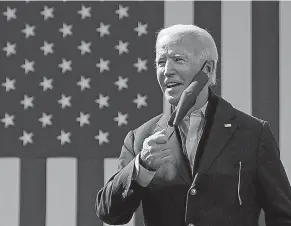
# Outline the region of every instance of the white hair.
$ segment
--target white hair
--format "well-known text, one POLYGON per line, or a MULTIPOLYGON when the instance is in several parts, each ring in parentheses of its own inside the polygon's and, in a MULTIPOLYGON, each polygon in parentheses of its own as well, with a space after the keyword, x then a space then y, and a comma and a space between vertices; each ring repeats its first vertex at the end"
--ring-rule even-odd
POLYGON ((210 60, 214 61, 214 69, 212 75, 211 81, 211 85, 217 84, 216 83, 216 73, 218 58, 218 54, 216 45, 213 38, 210 34, 210 33, 203 29, 195 25, 190 25, 178 24, 160 30, 157 35, 156 42, 156 48, 159 41, 162 37, 166 35, 170 35, 174 36, 178 35, 181 37, 189 35, 193 35, 194 54, 196 63, 201 61, 210 60))

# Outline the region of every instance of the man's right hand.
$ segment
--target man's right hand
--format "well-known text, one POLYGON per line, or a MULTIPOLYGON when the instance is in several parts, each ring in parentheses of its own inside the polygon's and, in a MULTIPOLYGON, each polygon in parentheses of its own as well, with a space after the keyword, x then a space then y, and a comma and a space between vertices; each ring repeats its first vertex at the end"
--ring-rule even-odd
POLYGON ((140 160, 142 161, 142 165, 145 165, 147 169, 156 170, 162 165, 167 163, 173 159, 173 155, 171 150, 168 146, 167 143, 166 130, 164 129, 162 130, 157 132, 146 138, 143 143, 143 147, 140 156, 140 160))

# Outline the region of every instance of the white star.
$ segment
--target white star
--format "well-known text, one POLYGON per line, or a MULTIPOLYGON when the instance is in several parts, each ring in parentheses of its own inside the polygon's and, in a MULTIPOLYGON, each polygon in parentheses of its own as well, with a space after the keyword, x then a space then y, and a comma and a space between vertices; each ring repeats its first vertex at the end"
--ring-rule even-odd
POLYGON ((32 137, 33 135, 32 131, 31 133, 27 133, 24 129, 23 134, 20 138, 19 136, 19 141, 20 139, 23 143, 23 146, 27 145, 27 143, 33 143, 32 137))
POLYGON ((100 27, 95 29, 99 32, 100 32, 100 37, 103 37, 105 35, 110 35, 110 30, 109 32, 110 24, 105 25, 103 22, 100 22, 100 27))
POLYGON ((68 71, 72 71, 72 66, 71 68, 72 61, 70 60, 68 61, 64 58, 62 58, 62 63, 57 66, 62 69, 62 74, 66 73, 68 71))
POLYGON ((123 125, 123 124, 126 125, 128 124, 127 120, 128 114, 124 114, 124 115, 120 112, 118 112, 118 116, 114 118, 114 122, 115 121, 117 122, 119 127, 123 125))
POLYGON ((44 128, 48 125, 52 125, 51 118, 52 120, 52 114, 48 115, 46 113, 42 113, 42 117, 37 120, 42 123, 42 128, 44 128))
POLYGON ((99 104, 99 108, 102 109, 104 106, 109 107, 109 102, 108 104, 109 96, 103 96, 103 94, 99 94, 99 98, 94 101, 98 104, 99 104))
POLYGON ((6 82, 3 82, 1 85, 6 88, 6 92, 9 92, 11 90, 15 90, 15 84, 16 80, 14 79, 10 80, 7 76, 6 78, 6 82))
POLYGON ((54 7, 50 8, 47 8, 49 7, 45 5, 44 8, 43 12, 42 10, 40 14, 44 16, 44 20, 46 20, 50 18, 54 18, 53 11, 54 11, 54 7))
POLYGON ((118 91, 120 91, 124 88, 128 88, 127 81, 128 83, 128 78, 123 78, 120 76, 118 76, 118 82, 117 80, 114 84, 118 86, 118 91))
POLYGON ((129 7, 128 6, 124 7, 121 5, 119 5, 119 9, 114 12, 117 14, 118 14, 120 20, 121 19, 124 17, 128 17, 129 15, 128 16, 128 11, 129 7))
POLYGON ((64 145, 66 143, 71 143, 70 136, 71 136, 71 132, 66 133, 65 131, 61 130, 61 135, 57 136, 57 139, 61 141, 61 145, 64 145))
POLYGON ((4 127, 6 128, 10 126, 14 126, 15 125, 13 119, 14 121, 15 116, 14 115, 10 115, 7 113, 5 113, 5 117, 1 119, 1 122, 5 124, 4 127))
POLYGON ((3 51, 7 52, 6 53, 6 55, 7 57, 13 54, 16 54, 16 49, 15 51, 16 46, 15 42, 14 44, 12 44, 9 42, 8 41, 6 47, 3 47, 3 51))
POLYGON ((3 12, 3 15, 7 17, 7 21, 11 21, 9 20, 14 19, 18 18, 16 16, 16 10, 18 9, 14 8, 13 9, 8 6, 5 12, 3 12))
POLYGON ((138 62, 136 63, 134 63, 134 67, 136 67, 138 72, 140 73, 143 69, 144 70, 146 71, 147 69, 147 65, 146 67, 147 61, 147 59, 143 60, 140 58, 138 58, 138 62))
POLYGON ((24 95, 24 99, 19 102, 24 105, 24 110, 25 110, 30 107, 32 108, 34 107, 33 100, 36 98, 32 97, 34 96, 30 97, 26 95, 24 95))
POLYGON ((21 69, 22 67, 25 71, 25 75, 26 74, 31 71, 32 72, 34 72, 34 63, 35 63, 34 61, 30 61, 26 59, 25 58, 25 63, 21 65, 21 69))
POLYGON ((138 26, 133 29, 138 33, 138 36, 142 36, 144 33, 145 35, 149 32, 147 32, 147 28, 148 24, 143 24, 140 22, 138 22, 138 26))
POLYGON ((147 98, 146 94, 145 96, 140 96, 142 95, 138 93, 137 96, 137 98, 132 101, 137 104, 137 107, 138 109, 142 107, 143 106, 147 106, 146 100, 147 98))
POLYGON ((35 36, 35 30, 34 32, 35 27, 34 25, 32 26, 28 25, 30 24, 25 24, 25 28, 21 30, 23 34, 24 33, 25 34, 25 38, 29 38, 31 36, 35 36))
POLYGON ((96 64, 97 65, 95 66, 100 68, 100 73, 101 73, 106 70, 107 71, 109 71, 109 66, 107 65, 111 62, 109 60, 105 60, 102 58, 100 58, 100 62, 96 64))
POLYGON ((43 87, 43 91, 47 91, 49 89, 53 89, 52 83, 53 79, 53 78, 48 79, 45 77, 43 77, 43 81, 40 83, 41 84, 39 85, 43 87))
POLYGON ((116 48, 119 52, 119 55, 122 55, 124 52, 127 53, 129 52, 128 47, 129 43, 128 42, 124 42, 120 40, 119 39, 119 44, 115 46, 115 50, 116 48))
POLYGON ((86 43, 85 41, 81 41, 81 45, 77 47, 79 48, 78 49, 81 51, 81 55, 84 55, 86 53, 90 53, 91 52, 90 45, 91 47, 91 42, 86 43))
POLYGON ((108 137, 109 133, 108 132, 104 132, 101 130, 99 130, 99 134, 95 136, 95 140, 96 138, 99 142, 99 145, 102 145, 104 143, 109 143, 108 137))
POLYGON ((91 8, 91 7, 86 8, 83 4, 81 10, 80 10, 77 12, 81 15, 82 19, 85 19, 87 17, 91 17, 91 12, 90 14, 91 8))
POLYGON ((49 54, 50 52, 51 54, 54 53, 53 48, 54 44, 53 43, 49 43, 46 41, 44 41, 44 45, 40 47, 40 48, 44 53, 45 56, 49 54))
POLYGON ((63 38, 64 38, 68 35, 72 35, 72 30, 71 32, 72 28, 72 25, 68 25, 65 23, 63 23, 63 27, 58 30, 62 33, 63 33, 63 38))
POLYGON ((90 78, 86 78, 83 76, 82 75, 80 81, 77 82, 77 86, 78 84, 81 88, 81 92, 82 91, 87 88, 89 88, 87 89, 91 88, 89 82, 90 84, 91 79, 90 78))
POLYGON ((83 127, 85 123, 86 124, 88 125, 90 124, 89 120, 90 114, 85 114, 82 112, 80 112, 80 116, 75 120, 78 121, 80 123, 80 127, 83 127))
POLYGON ((63 94, 62 93, 62 97, 59 101, 58 99, 58 103, 62 105, 62 109, 66 108, 67 107, 71 107, 71 101, 70 103, 71 99, 71 96, 66 96, 63 94))

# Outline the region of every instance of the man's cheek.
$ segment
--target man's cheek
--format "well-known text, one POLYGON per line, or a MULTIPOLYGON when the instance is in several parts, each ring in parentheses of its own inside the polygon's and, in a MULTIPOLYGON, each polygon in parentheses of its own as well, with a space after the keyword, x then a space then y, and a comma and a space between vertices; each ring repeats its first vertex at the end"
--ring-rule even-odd
POLYGON ((164 92, 165 90, 165 85, 164 85, 162 80, 159 76, 158 78, 158 82, 162 91, 164 92))

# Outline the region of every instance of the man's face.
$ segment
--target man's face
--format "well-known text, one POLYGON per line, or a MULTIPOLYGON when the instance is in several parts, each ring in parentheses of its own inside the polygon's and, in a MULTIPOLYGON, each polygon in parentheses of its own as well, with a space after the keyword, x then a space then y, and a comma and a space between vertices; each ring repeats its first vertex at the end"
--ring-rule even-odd
POLYGON ((196 61, 194 54, 194 39, 190 35, 182 37, 178 35, 173 36, 169 35, 165 35, 158 41, 156 49, 156 65, 157 79, 164 95, 166 99, 169 103, 173 105, 177 105, 179 101, 180 97, 182 93, 188 86, 201 67, 201 63, 196 61))

